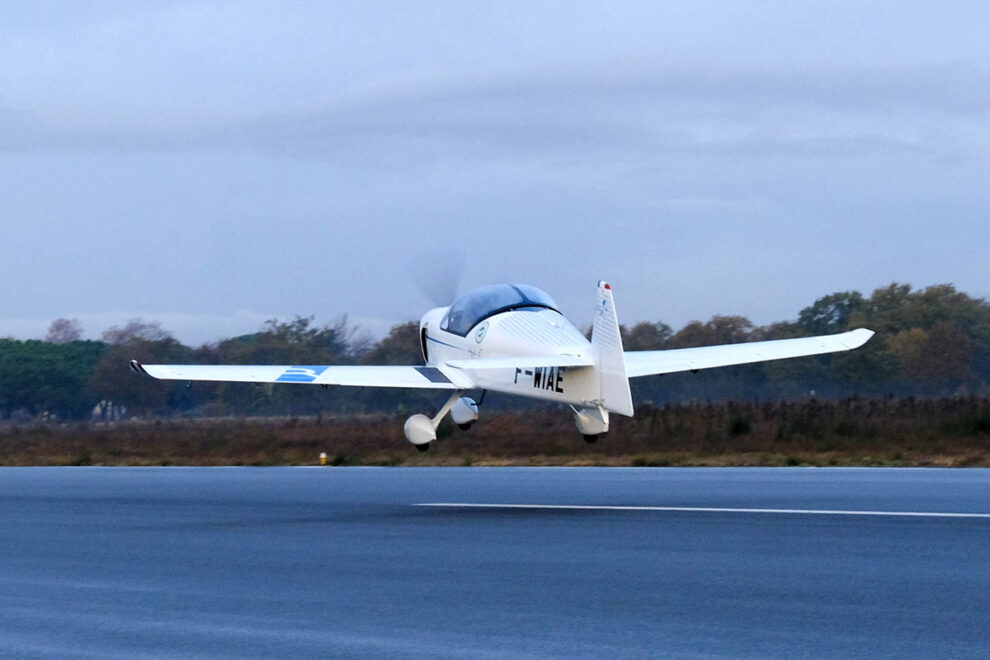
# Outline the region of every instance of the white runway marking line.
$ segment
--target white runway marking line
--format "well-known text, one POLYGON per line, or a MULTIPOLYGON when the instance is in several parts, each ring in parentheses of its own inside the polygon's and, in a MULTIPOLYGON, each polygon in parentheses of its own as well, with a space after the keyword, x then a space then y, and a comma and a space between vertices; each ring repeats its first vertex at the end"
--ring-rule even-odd
POLYGON ((590 511, 631 511, 676 512, 729 513, 760 514, 792 514, 815 515, 866 516, 942 518, 967 518, 990 519, 990 513, 892 511, 856 510, 778 509, 669 506, 580 505, 469 503, 457 503, 437 502, 435 503, 418 503, 413 506, 441 508, 489 509, 569 510, 590 511))

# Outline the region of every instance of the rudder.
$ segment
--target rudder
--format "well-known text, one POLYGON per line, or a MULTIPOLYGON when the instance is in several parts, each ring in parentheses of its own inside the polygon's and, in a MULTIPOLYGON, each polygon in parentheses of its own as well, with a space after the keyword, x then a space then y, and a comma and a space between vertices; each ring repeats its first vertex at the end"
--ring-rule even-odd
POLYGON ((621 336, 611 288, 607 282, 599 280, 591 343, 593 347, 601 381, 602 403, 606 410, 627 416, 633 416, 633 407, 628 377, 627 377, 621 336))

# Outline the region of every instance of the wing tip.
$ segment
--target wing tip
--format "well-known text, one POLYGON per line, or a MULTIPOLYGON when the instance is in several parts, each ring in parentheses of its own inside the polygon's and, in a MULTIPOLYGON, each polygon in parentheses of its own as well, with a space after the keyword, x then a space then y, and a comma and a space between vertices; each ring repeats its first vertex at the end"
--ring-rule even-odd
POLYGON ((131 370, 138 374, 157 379, 163 379, 162 373, 161 371, 162 365, 145 365, 137 360, 129 360, 129 366, 131 370))
POLYGON ((862 346, 874 336, 875 332, 866 328, 860 328, 846 332, 846 336, 849 340, 847 345, 849 349, 854 349, 862 346))

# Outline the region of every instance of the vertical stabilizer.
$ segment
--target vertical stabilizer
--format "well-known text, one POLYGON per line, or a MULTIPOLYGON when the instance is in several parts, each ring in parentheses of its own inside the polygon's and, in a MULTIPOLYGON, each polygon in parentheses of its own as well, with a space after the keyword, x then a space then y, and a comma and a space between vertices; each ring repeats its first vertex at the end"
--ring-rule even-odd
POLYGON ((594 349, 601 381, 603 405, 606 410, 627 416, 633 416, 633 408, 629 382, 626 372, 622 343, 610 285, 604 281, 599 281, 591 342, 594 349))

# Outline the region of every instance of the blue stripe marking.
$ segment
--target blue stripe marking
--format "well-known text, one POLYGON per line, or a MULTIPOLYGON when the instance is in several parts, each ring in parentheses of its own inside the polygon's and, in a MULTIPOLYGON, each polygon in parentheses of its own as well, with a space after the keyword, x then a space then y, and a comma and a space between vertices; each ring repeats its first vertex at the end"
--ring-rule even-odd
POLYGON ((303 365, 289 367, 284 373, 277 378, 275 382, 311 383, 329 367, 325 366, 308 366, 303 365))
POLYGON ((465 349, 439 340, 432 337, 427 334, 426 339, 445 346, 460 350, 465 350, 465 349))

